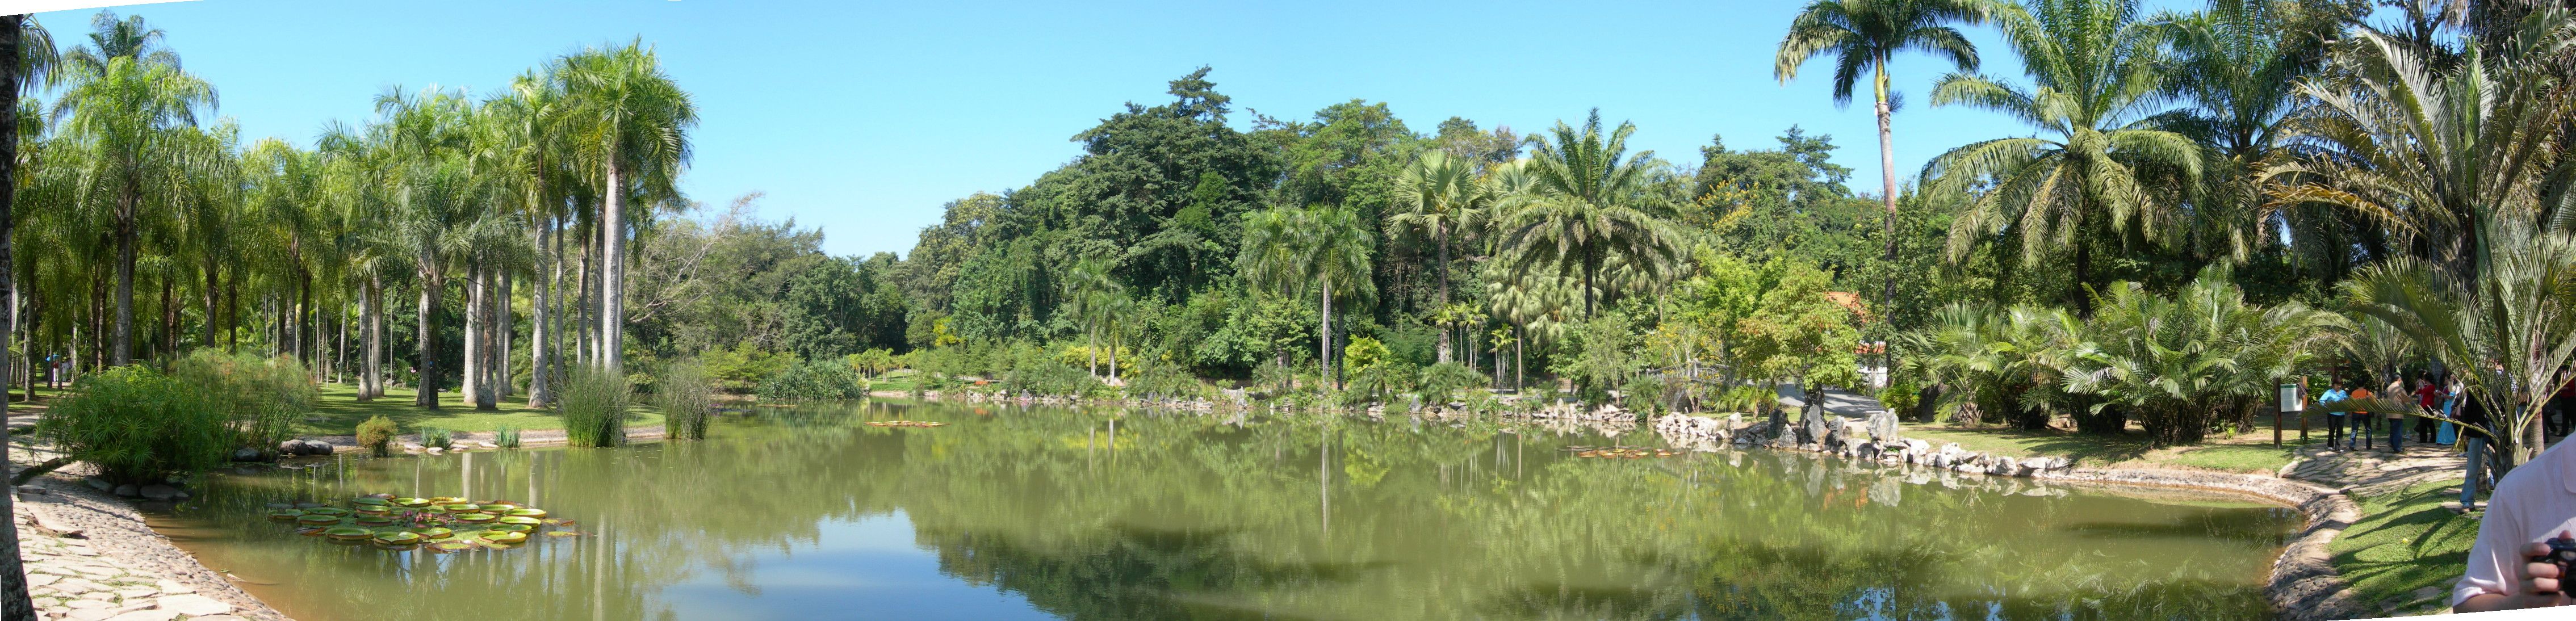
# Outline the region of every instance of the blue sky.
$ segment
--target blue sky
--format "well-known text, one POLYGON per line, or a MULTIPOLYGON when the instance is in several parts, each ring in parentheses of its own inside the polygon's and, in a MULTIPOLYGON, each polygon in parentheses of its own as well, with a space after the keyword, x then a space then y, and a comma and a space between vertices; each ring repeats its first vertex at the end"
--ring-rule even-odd
MULTIPOLYGON (((1839 109, 1828 98, 1830 65, 1818 60, 1799 81, 1782 86, 1770 74, 1773 49, 1800 2, 1781 0, 1610 3, 1450 2, 871 2, 664 0, 589 0, 324 3, 265 0, 201 0, 120 8, 162 27, 187 68, 217 86, 223 115, 238 119, 247 138, 278 136, 306 146, 328 119, 368 119, 371 98, 391 86, 499 89, 512 76, 581 46, 641 39, 658 46, 667 70, 697 97, 702 120, 683 191, 713 206, 750 191, 766 191, 762 214, 822 228, 831 253, 906 252, 945 202, 976 192, 1017 188, 1079 153, 1069 138, 1130 102, 1160 103, 1167 81, 1204 64, 1247 124, 1246 109, 1298 120, 1329 104, 1354 98, 1385 102, 1417 132, 1454 115, 1527 133, 1600 107, 1606 119, 1638 123, 1631 145, 1688 163, 1715 133, 1736 148, 1766 148, 1791 124, 1834 137, 1859 189, 1876 191, 1875 128, 1864 101, 1839 109)), ((1896 117, 1896 164, 1904 174, 1953 145, 2031 131, 1991 113, 1924 105, 1927 88, 1946 68, 1926 57, 1906 57, 1895 64, 1899 87, 1914 101, 1896 117)), ((2019 63, 1990 31, 1974 29, 1988 72, 2019 76, 2019 63)), ((65 46, 83 38, 92 10, 38 15, 65 46)))

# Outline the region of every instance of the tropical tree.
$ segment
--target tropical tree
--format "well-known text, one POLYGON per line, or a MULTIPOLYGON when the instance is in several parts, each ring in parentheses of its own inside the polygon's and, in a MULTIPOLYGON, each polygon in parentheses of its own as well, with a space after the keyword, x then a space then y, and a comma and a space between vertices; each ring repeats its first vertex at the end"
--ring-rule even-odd
MULTIPOLYGON (((2210 145, 2213 157, 2208 161, 2203 208, 2195 211, 2202 223, 2198 240, 2204 251, 2243 260, 2255 247, 2276 243, 2280 235, 2264 234, 2272 220, 2259 217, 2264 199, 2258 175, 2265 164, 2290 153, 2277 131, 2283 118, 2294 110, 2298 86, 2324 66, 2328 46, 2347 16, 2307 6, 2295 0, 2211 0, 2205 10, 2186 14, 2167 13, 2153 19, 2173 48, 2171 86, 2193 105, 2168 114, 2161 123, 2210 145)), ((2327 261, 2332 241, 2344 239, 2338 217, 2305 209, 2283 223, 2295 227, 2292 242, 2306 246, 2300 255, 2327 261)))
POLYGON ((471 105, 460 94, 428 89, 414 95, 395 89, 377 97, 377 107, 383 122, 375 130, 384 144, 394 176, 393 225, 400 233, 402 250, 412 258, 418 294, 415 367, 418 390, 416 406, 437 408, 439 391, 435 320, 449 269, 461 251, 461 239, 449 233, 473 224, 482 201, 463 154, 468 138, 466 127, 471 105))
POLYGON ((2482 236, 2490 242, 2473 261, 2484 268, 2465 278, 2432 260, 2403 256, 2364 269, 2342 285, 2346 302, 2353 311, 2395 327, 2461 377, 2473 398, 2483 401, 2493 415, 2487 431, 2497 444, 2493 458, 2500 473, 2531 460, 2544 448, 2541 415, 2552 394, 2576 377, 2569 365, 2576 362, 2576 239, 2488 215, 2479 219, 2482 236))
POLYGON ((2063 378, 2065 390, 2098 398, 2092 409, 2122 407, 2137 416, 2151 441, 2159 445, 2196 444, 2219 422, 2246 420, 2283 379, 2297 374, 2317 354, 2333 349, 2345 330, 2342 316, 2293 302, 2267 308, 2247 304, 2227 267, 2211 266, 2174 296, 2158 296, 2134 282, 2113 283, 2100 294, 2090 320, 2083 323, 2082 339, 2043 358, 2063 378))
MULTIPOLYGON (((31 15, 0 16, 0 111, 9 117, 0 123, 0 291, 16 291, 20 283, 13 281, 17 272, 13 243, 16 231, 16 186, 20 185, 19 116, 21 91, 35 90, 52 72, 54 45, 49 35, 31 15)), ((0 618, 36 619, 14 519, 0 523, 0 618)), ((5 353, 18 327, 18 309, 12 306, 8 320, 0 323, 0 353, 5 353)), ((8 382, 0 379, 0 418, 6 418, 8 382)), ((0 493, 0 514, 14 515, 11 494, 0 493)), ((0 440, 0 463, 8 463, 8 442, 0 440)), ((17 359, 0 360, 0 368, 18 371, 17 359)))
POLYGON ((1586 316, 1595 314, 1607 267, 1625 267, 1627 280, 1662 282, 1680 265, 1686 252, 1677 231, 1652 211, 1664 207, 1646 189, 1651 150, 1627 156, 1625 141, 1635 130, 1632 122, 1604 133, 1598 111, 1594 109, 1580 130, 1559 121, 1548 136, 1532 136, 1533 155, 1526 167, 1526 188, 1506 199, 1503 209, 1509 212, 1496 233, 1506 243, 1501 260, 1510 267, 1510 278, 1525 279, 1537 272, 1578 279, 1586 316))
POLYGON ((1089 358, 1089 373, 1097 379, 1099 373, 1099 338, 1111 305, 1124 295, 1124 285, 1116 281, 1109 272, 1115 267, 1105 260, 1093 259, 1078 262, 1067 272, 1060 284, 1064 307, 1083 326, 1089 358))
POLYGON ((107 363, 121 365, 130 361, 132 353, 134 268, 139 254, 139 232, 147 219, 146 171, 167 147, 175 129, 194 126, 197 110, 215 106, 215 90, 204 81, 180 70, 166 50, 152 52, 149 45, 124 45, 134 41, 158 41, 157 29, 137 38, 125 38, 133 31, 124 24, 140 24, 139 19, 116 22, 102 12, 101 24, 109 29, 91 35, 94 44, 76 49, 66 58, 68 88, 55 107, 65 135, 91 144, 95 156, 89 160, 92 176, 112 195, 107 202, 116 250, 115 313, 107 363))
MULTIPOLYGON (((1992 0, 1815 0, 1794 19, 1779 46, 1774 67, 1775 78, 1785 83, 1795 78, 1800 67, 1817 57, 1835 56, 1832 97, 1837 105, 1849 105, 1855 85, 1866 71, 1873 90, 1883 177, 1882 200, 1886 213, 1883 234, 1886 239, 1884 260, 1897 260, 1896 228, 1899 190, 1892 148, 1892 115, 1896 104, 1888 66, 1898 52, 1915 51, 1941 56, 1961 71, 1976 71, 1980 60, 1974 46, 1951 23, 1980 24, 1993 12, 1992 0)), ((1887 300, 1894 300, 1894 279, 1887 281, 1887 300)))
POLYGON ((646 204, 680 199, 674 182, 691 157, 688 133, 698 121, 694 102, 659 66, 657 53, 638 40, 618 49, 592 48, 557 60, 551 72, 564 94, 564 130, 577 160, 600 177, 587 180, 600 189, 599 215, 596 225, 601 242, 598 285, 599 335, 597 367, 615 370, 623 367, 624 308, 627 217, 638 197, 646 204))
MULTIPOLYGON (((1409 232, 1429 238, 1435 247, 1437 259, 1434 270, 1438 291, 1436 308, 1447 309, 1450 305, 1450 257, 1451 239, 1458 231, 1483 217, 1496 197, 1478 177, 1473 162, 1453 157, 1442 151, 1432 150, 1425 152, 1399 174, 1393 194, 1393 207, 1401 211, 1387 219, 1390 233, 1409 232)), ((1438 336, 1437 362, 1450 362, 1453 349, 1451 332, 1443 329, 1438 336)))
POLYGON ((2161 242, 2181 213, 2182 193, 2200 178, 2203 160, 2200 146, 2186 135, 2164 127, 2155 118, 2171 86, 2165 74, 2164 31, 2138 19, 2135 0, 2031 0, 2027 7, 2005 7, 1994 14, 2033 83, 2028 89, 1980 74, 1953 72, 1934 86, 1932 105, 1964 105, 2005 114, 2034 127, 2045 135, 1992 139, 1951 149, 1928 164, 1924 174, 1949 192, 1991 182, 1953 222, 1947 253, 1956 262, 1989 236, 2017 233, 2024 267, 2034 267, 2072 247, 2074 286, 2067 295, 2079 309, 2090 305, 2080 286, 2094 283, 2094 249, 2112 240, 2142 239, 2161 242))
POLYGON ((1356 212, 1346 208, 1321 206, 1304 208, 1273 208, 1245 216, 1242 252, 1238 260, 1239 271, 1251 283, 1274 294, 1293 297, 1313 292, 1320 300, 1318 360, 1323 377, 1332 378, 1331 353, 1333 349, 1331 322, 1334 295, 1363 298, 1374 293, 1370 264, 1373 235, 1356 212))

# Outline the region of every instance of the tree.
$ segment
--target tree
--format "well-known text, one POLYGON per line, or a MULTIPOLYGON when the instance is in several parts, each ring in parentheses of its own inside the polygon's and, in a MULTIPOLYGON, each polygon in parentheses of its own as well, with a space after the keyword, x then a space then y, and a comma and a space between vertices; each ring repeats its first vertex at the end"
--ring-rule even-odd
POLYGON ((2081 341, 2054 348, 2040 359, 2057 370, 2067 391, 2100 398, 2091 408, 2123 407, 2138 417, 2151 442, 2160 445, 2197 444, 2213 426, 2224 421, 2243 421, 2272 396, 2279 382, 2306 367, 2314 356, 2334 347, 2344 332, 2343 317, 2294 302, 2267 308, 2247 304, 2227 267, 2212 266, 2171 298, 2148 293, 2138 282, 2115 282, 2098 295, 2090 321, 2084 321, 2081 341))
POLYGON ((1067 273, 1061 284, 1064 308, 1081 323, 1086 340, 1089 359, 1089 373, 1096 378, 1099 374, 1099 340, 1112 304, 1124 296, 1124 286, 1116 281, 1109 273, 1115 267, 1107 261, 1095 259, 1076 263, 1067 273))
POLYGON ((1245 218, 1242 254, 1238 260, 1239 270, 1253 285, 1278 295, 1295 296, 1312 292, 1320 297, 1318 360, 1323 377, 1332 378, 1331 352, 1333 343, 1331 321, 1334 296, 1363 297, 1373 294, 1369 257, 1374 237, 1351 209, 1318 206, 1305 208, 1276 208, 1250 214, 1245 218))
POLYGON ((124 365, 132 358, 134 266, 139 254, 139 231, 148 216, 145 171, 167 146, 172 129, 194 125, 196 110, 215 106, 215 91, 205 81, 181 71, 168 51, 150 52, 146 43, 158 40, 158 30, 144 30, 145 35, 131 36, 140 18, 117 22, 104 12, 98 21, 103 31, 91 35, 94 44, 74 50, 67 63, 70 85, 55 108, 66 135, 90 143, 98 155, 91 160, 92 172, 114 194, 110 212, 116 248, 115 314, 108 363, 124 365))
POLYGON ((480 186, 472 181, 463 151, 467 140, 466 125, 471 105, 460 94, 426 90, 416 96, 394 89, 378 97, 376 104, 382 120, 376 137, 390 151, 388 165, 394 168, 394 226, 400 233, 403 251, 412 257, 418 293, 415 370, 418 377, 415 405, 437 409, 439 392, 435 320, 449 269, 463 249, 462 239, 449 233, 471 225, 486 197, 476 194, 480 186))
MULTIPOLYGON (((12 241, 15 235, 16 187, 20 185, 18 112, 20 92, 35 89, 52 73, 54 45, 48 33, 29 15, 0 16, 0 111, 10 115, 0 126, 0 292, 17 292, 15 253, 12 241)), ((0 525, 0 617, 15 619, 37 618, 23 564, 10 493, 0 493, 0 514, 13 517, 0 525)), ((17 328, 17 309, 12 307, 8 321, 0 323, 0 352, 5 352, 17 328)), ((8 383, 0 380, 0 418, 6 418, 8 383)), ((0 438, 0 464, 9 463, 7 438, 0 438)), ((15 359, 0 361, 0 368, 22 373, 15 359)))
MULTIPOLYGON (((2281 235, 2265 234, 2271 219, 2261 218, 2262 186, 2257 176, 2264 164, 2289 151, 2290 143, 2277 134, 2282 118, 2295 109, 2297 88, 2324 65, 2328 43, 2349 16, 2303 5, 2295 0, 2211 0, 2206 10, 2188 14, 2164 14, 2152 20, 2174 47, 2172 86, 2194 106, 2167 114, 2164 123, 2211 146, 2215 156, 2208 163, 2208 186, 2199 215, 2198 250, 2242 260, 2256 247, 2276 243, 2281 235)), ((2324 259, 2331 247, 2314 240, 2337 238, 2337 221, 2312 221, 2311 213, 2298 213, 2293 241, 2306 247, 2300 255, 2324 259)))
MULTIPOLYGON (((1795 18, 1779 46, 1774 67, 1775 77, 1785 84, 1810 60, 1830 54, 1835 56, 1833 98, 1837 105, 1848 105, 1863 71, 1869 73, 1873 90, 1883 177, 1882 202, 1888 214, 1884 221, 1886 242, 1885 261, 1897 260, 1896 230, 1898 186, 1892 150, 1892 116, 1895 105, 1888 65, 1899 51, 1916 51, 1942 56, 1960 71, 1976 71, 1979 61, 1975 48, 1951 23, 1981 24, 1993 10, 1990 0, 1815 0, 1795 18)), ((1889 279, 1885 299, 1894 299, 1894 279, 1889 279)))
POLYGON ((614 50, 593 48, 558 60, 553 68, 567 101, 567 131, 580 161, 601 176, 592 180, 602 190, 598 226, 602 243, 599 284, 600 316, 598 367, 615 371, 623 368, 624 309, 627 217, 631 199, 677 201, 676 179, 691 157, 688 132, 697 124, 697 114, 692 98, 661 70, 655 51, 638 41, 614 50))
POLYGON ((2491 246, 2481 246, 2480 271, 2465 278, 2430 260, 2402 256, 2364 269, 2343 284, 2343 295, 2352 311, 2393 326, 2462 377, 2471 395, 2489 405, 2496 468, 2504 472, 2535 458, 2544 447, 2541 417, 2551 395, 2576 377, 2569 365, 2576 362, 2576 285, 2576 242, 2563 234, 2537 230, 2535 225, 2486 216, 2479 227, 2491 246))
POLYGON ((1551 131, 1553 138, 1533 136, 1533 155, 1526 170, 1528 188, 1508 198, 1503 209, 1510 212, 1497 235, 1507 241, 1502 260, 1511 267, 1511 278, 1522 279, 1539 270, 1579 280, 1586 316, 1596 312, 1605 267, 1623 268, 1641 282, 1662 282, 1681 260, 1685 252, 1676 231, 1650 210, 1660 207, 1644 189, 1652 151, 1640 152, 1624 160, 1626 139, 1636 128, 1627 122, 1604 134, 1598 111, 1593 111, 1580 131, 1559 121, 1551 131))
MULTIPOLYGON (((1480 181, 1471 162, 1437 151, 1426 151, 1399 175, 1394 192, 1394 207, 1401 211, 1387 220, 1390 231, 1410 232, 1429 237, 1436 248, 1437 260, 1433 269, 1438 286, 1438 301, 1435 308, 1446 309, 1450 306, 1450 257, 1451 237, 1461 227, 1483 218, 1494 197, 1480 181)), ((1437 362, 1450 362, 1452 350, 1452 334, 1444 329, 1438 336, 1437 362)))
POLYGON ((1952 149, 1927 165, 1925 175, 1948 191, 1991 182, 1953 224, 1948 253, 1955 262, 1988 237, 2017 231, 2024 267, 2033 267, 2071 247, 2074 253, 2068 300, 2081 309, 2091 304, 2080 287, 2095 284, 2094 247, 2137 238, 2160 242, 2180 216, 2181 192, 2197 183, 2202 171, 2201 147, 2189 137, 2161 126, 2153 118, 2170 87, 2163 65, 2164 32, 2136 19, 2135 0, 2032 0, 2027 9, 2011 6, 1994 14, 2012 47, 2019 53, 2035 88, 2021 88, 1978 73, 1954 73, 1944 77, 1932 91, 1933 106, 1964 105, 2009 115, 2049 135, 1986 140, 1952 149))
POLYGON ((1777 284, 1762 294, 1760 303, 1751 314, 1737 319, 1735 329, 1741 342, 1739 361, 1757 378, 1777 383, 1795 383, 1812 403, 1823 386, 1851 386, 1860 383, 1857 356, 1859 332, 1852 324, 1853 312, 1829 298, 1830 276, 1810 265, 1792 265, 1784 272, 1777 284))

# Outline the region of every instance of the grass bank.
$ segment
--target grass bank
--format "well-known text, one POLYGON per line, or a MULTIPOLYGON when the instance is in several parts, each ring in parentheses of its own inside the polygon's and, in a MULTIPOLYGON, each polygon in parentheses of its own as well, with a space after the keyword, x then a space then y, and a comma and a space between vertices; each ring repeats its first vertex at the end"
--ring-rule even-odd
MULTIPOLYGON (((2267 423, 2234 435, 2213 435, 2200 445, 2160 448, 2152 446, 2143 432, 2135 429, 2116 437, 2059 430, 2026 431, 1991 428, 1965 428, 1939 424, 1909 423, 1905 425, 1905 436, 1933 443, 1953 442, 1968 450, 2015 457, 2046 455, 2073 457, 2078 467, 2103 468, 2139 467, 2186 468, 2246 473, 2274 474, 2295 459, 2302 445, 2295 428, 2286 430, 2281 448, 2272 446, 2272 430, 2267 423)), ((2310 437, 2312 442, 2323 443, 2321 434, 2310 437)))
MULTIPOLYGON (((354 384, 322 384, 316 411, 298 422, 296 432, 301 435, 352 435, 358 424, 373 416, 382 415, 394 420, 407 433, 423 425, 433 425, 453 431, 478 432, 514 427, 524 430, 555 430, 564 428, 561 417, 550 410, 527 407, 525 394, 500 401, 498 411, 476 411, 470 402, 453 391, 442 392, 439 400, 440 408, 434 410, 413 405, 418 391, 406 388, 389 388, 384 396, 369 402, 357 402, 354 384)), ((657 409, 638 405, 630 408, 629 427, 660 425, 664 416, 657 409)))

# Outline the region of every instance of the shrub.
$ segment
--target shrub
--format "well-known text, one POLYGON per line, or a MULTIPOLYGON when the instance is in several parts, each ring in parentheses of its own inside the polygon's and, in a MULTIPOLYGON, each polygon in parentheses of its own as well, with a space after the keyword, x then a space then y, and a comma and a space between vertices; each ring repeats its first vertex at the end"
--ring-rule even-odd
POLYGON ((1457 392, 1466 389, 1484 386, 1488 380, 1483 374, 1456 362, 1435 364, 1422 370, 1416 387, 1426 406, 1446 404, 1457 400, 1457 392))
POLYGON ((423 447, 445 449, 453 447, 453 433, 441 427, 423 425, 418 428, 418 433, 421 439, 423 447))
POLYGON ((170 475, 190 473, 226 463, 236 438, 223 406, 210 397, 209 391, 141 366, 126 366, 83 376, 82 392, 54 403, 40 422, 38 432, 73 459, 93 464, 104 478, 115 482, 158 483, 170 475))
POLYGON ((1911 418, 1920 404, 1920 391, 1911 378, 1900 377, 1890 382, 1888 387, 1880 391, 1878 399, 1886 409, 1901 420, 1911 418))
POLYGON ((1043 354, 1042 349, 1024 348, 1011 358, 1009 369, 1000 377, 1002 389, 1015 392, 1024 390, 1038 395, 1085 396, 1098 394, 1107 387, 1082 368, 1067 364, 1043 354))
POLYGON ((398 431, 398 424, 379 414, 361 423, 356 429, 356 439, 359 445, 369 450, 371 454, 380 457, 390 455, 390 443, 398 431))
POLYGON ((694 359, 682 359, 666 365, 662 376, 657 384, 656 400, 665 414, 665 424, 668 437, 676 439, 703 439, 714 404, 714 380, 706 371, 702 363, 694 359))
POLYGON ((1622 405, 1629 410, 1642 416, 1651 416, 1663 410, 1666 402, 1666 385, 1662 377, 1656 374, 1640 374, 1631 378, 1622 385, 1622 405))
POLYGON ((760 382, 758 394, 763 401, 849 400, 864 398, 868 392, 869 382, 848 365, 836 360, 794 364, 760 382))
POLYGON ((266 359, 248 355, 228 355, 212 350, 199 350, 172 363, 169 376, 184 386, 204 391, 211 405, 218 408, 236 435, 233 444, 268 450, 292 436, 292 426, 297 418, 313 411, 319 396, 305 367, 289 357, 266 359))
POLYGON ((568 444, 578 447, 614 446, 622 444, 625 436, 624 425, 631 394, 629 385, 622 376, 596 369, 582 368, 573 372, 560 393, 559 411, 564 423, 568 444))
POLYGON ((521 446, 521 431, 518 427, 504 426, 495 431, 495 444, 503 448, 517 448, 521 446))
POLYGON ((700 360, 707 372, 717 383, 719 389, 738 394, 752 393, 765 379, 780 373, 797 363, 796 357, 790 353, 764 351, 745 342, 731 349, 712 349, 701 355, 700 360))

